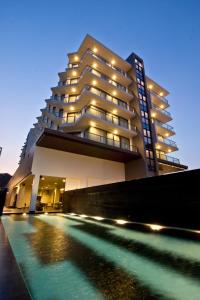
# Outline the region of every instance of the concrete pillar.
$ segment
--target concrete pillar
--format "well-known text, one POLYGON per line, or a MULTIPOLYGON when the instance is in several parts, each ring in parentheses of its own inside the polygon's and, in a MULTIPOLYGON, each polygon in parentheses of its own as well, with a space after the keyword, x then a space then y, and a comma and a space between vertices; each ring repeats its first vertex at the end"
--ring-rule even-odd
POLYGON ((32 187, 31 197, 29 211, 30 213, 34 213, 36 209, 36 204, 38 191, 40 178, 40 175, 36 174, 33 180, 32 187))

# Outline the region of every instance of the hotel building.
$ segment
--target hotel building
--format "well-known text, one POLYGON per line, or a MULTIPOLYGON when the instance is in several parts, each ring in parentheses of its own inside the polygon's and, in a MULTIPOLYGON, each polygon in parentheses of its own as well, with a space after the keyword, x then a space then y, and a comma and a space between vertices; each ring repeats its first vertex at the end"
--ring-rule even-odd
POLYGON ((51 97, 45 100, 46 104, 28 136, 22 150, 19 166, 9 184, 9 191, 7 199, 7 206, 13 206, 18 208, 29 207, 30 211, 35 211, 40 206, 59 208, 60 201, 65 190, 69 190, 139 178, 160 175, 167 173, 181 171, 188 168, 180 163, 179 159, 172 157, 171 153, 178 150, 177 143, 170 138, 175 135, 174 128, 168 124, 172 119, 167 98, 169 92, 145 74, 144 61, 137 55, 133 53, 125 60, 92 37, 87 35, 76 52, 68 54, 68 65, 64 72, 59 73, 59 80, 57 86, 53 87, 51 97))

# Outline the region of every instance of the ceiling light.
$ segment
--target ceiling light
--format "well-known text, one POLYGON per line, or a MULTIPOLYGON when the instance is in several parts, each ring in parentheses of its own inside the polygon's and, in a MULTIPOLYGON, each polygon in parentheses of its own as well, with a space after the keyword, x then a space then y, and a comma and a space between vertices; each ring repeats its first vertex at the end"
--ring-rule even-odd
POLYGON ((93 65, 93 68, 96 68, 97 67, 97 63, 93 63, 92 67, 93 65))
POLYGON ((114 80, 116 80, 116 75, 113 75, 112 78, 114 80))
POLYGON ((163 96, 163 92, 159 92, 161 93, 158 95, 163 96))
POLYGON ((149 89, 152 89, 153 87, 152 83, 151 85, 148 86, 149 89))
POLYGON ((156 113, 152 113, 151 115, 153 118, 156 117, 156 113))
POLYGON ((163 109, 164 107, 164 105, 160 105, 160 108, 163 109))
POLYGON ((92 100, 91 103, 91 104, 95 105, 96 104, 96 100, 92 100))
POLYGON ((78 61, 79 57, 77 55, 74 57, 75 61, 78 61))
POLYGON ((44 176, 43 178, 42 176, 41 180, 45 180, 44 176))
POLYGON ((111 93, 115 96, 118 94, 116 93, 118 92, 114 91, 111 93))
POLYGON ((71 105, 70 110, 73 111, 74 109, 73 105, 72 107, 71 105))
POLYGON ((66 182, 66 180, 64 179, 62 179, 62 182, 66 182))
POLYGON ((98 51, 98 50, 95 46, 93 49, 94 54, 95 53, 99 52, 98 51))
POLYGON ((162 147, 159 145, 157 145, 156 148, 159 149, 162 147))
POLYGON ((76 70, 75 72, 74 70, 72 73, 73 76, 76 76, 77 74, 76 70))
POLYGON ((96 126, 96 123, 91 121, 90 124, 93 128, 94 127, 96 126))
POLYGON ((93 85, 96 85, 97 83, 96 79, 95 81, 94 79, 92 82, 93 85))
POLYGON ((111 112, 114 114, 118 113, 117 112, 117 110, 115 109, 111 112))
POLYGON ((76 88, 74 87, 70 90, 72 90, 72 92, 76 92, 76 88))
POLYGON ((117 62, 113 59, 112 61, 111 61, 112 66, 113 65, 117 62))
POLYGON ((168 153, 172 152, 171 151, 171 149, 168 149, 168 153))
POLYGON ((118 130, 114 130, 113 132, 114 134, 118 134, 118 130))

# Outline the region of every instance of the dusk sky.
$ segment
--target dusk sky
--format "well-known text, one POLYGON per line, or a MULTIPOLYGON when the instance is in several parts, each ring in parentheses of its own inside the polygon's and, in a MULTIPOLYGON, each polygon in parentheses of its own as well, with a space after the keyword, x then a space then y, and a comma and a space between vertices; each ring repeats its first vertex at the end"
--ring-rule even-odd
POLYGON ((18 165, 20 150, 25 141, 28 131, 36 121, 36 117, 41 114, 40 109, 45 106, 45 99, 51 95, 50 88, 56 85, 58 81, 58 73, 66 68, 67 61, 66 56, 68 52, 76 51, 84 37, 88 33, 124 58, 128 57, 131 52, 135 52, 144 59, 146 74, 169 90, 170 94, 168 98, 171 105, 169 109, 175 119, 170 123, 174 126, 177 135, 171 138, 177 142, 180 150, 170 155, 181 159, 181 163, 188 165, 191 169, 200 167, 200 96, 198 90, 200 82, 200 0, 147 0, 113 1, 105 0, 99 1, 35 0, 1 1, 0 12, 0 36, 1 40, 0 55, 1 108, 0 129, 0 145, 3 149, 0 159, 0 172, 8 172, 12 174, 18 165))

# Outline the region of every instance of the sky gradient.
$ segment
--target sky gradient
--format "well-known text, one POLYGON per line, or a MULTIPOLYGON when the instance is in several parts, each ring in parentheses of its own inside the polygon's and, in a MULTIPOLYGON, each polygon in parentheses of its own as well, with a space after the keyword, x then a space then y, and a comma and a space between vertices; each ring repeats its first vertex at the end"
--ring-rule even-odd
POLYGON ((170 155, 180 158, 182 163, 188 165, 191 169, 200 167, 200 124, 199 120, 200 110, 199 94, 196 89, 200 84, 200 0, 150 0, 80 1, 53 0, 15 1, 1 1, 0 20, 0 36, 1 40, 0 55, 1 110, 0 125, 0 145, 3 149, 0 159, 0 172, 8 172, 12 174, 18 165, 20 151, 29 130, 36 121, 36 117, 41 114, 40 109, 45 106, 44 99, 48 98, 51 94, 50 88, 56 85, 58 81, 57 73, 65 69, 67 63, 66 56, 68 52, 76 51, 87 32, 125 59, 130 53, 134 52, 144 59, 146 74, 171 92, 168 98, 171 105, 169 109, 175 119, 170 123, 174 126, 177 135, 171 138, 177 142, 180 150, 170 155))

